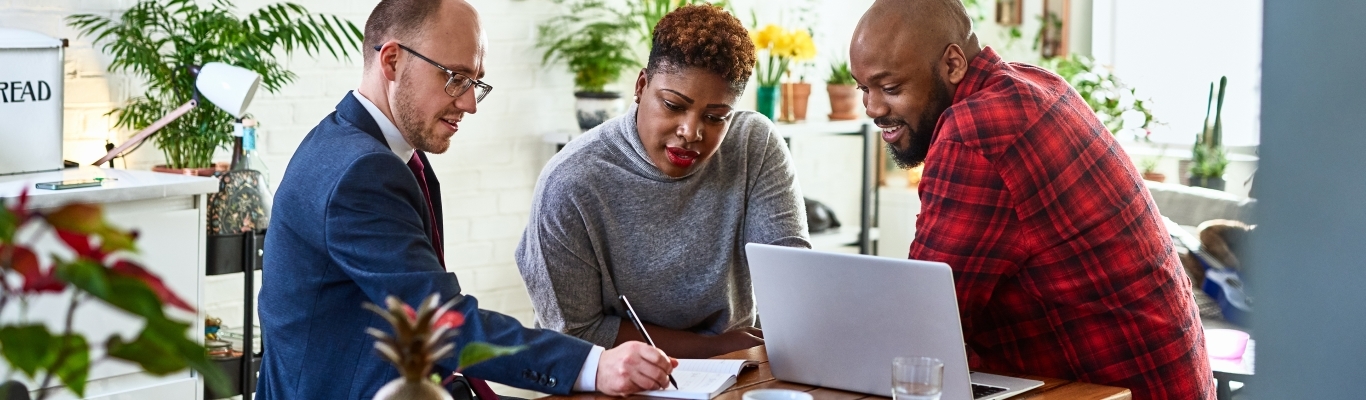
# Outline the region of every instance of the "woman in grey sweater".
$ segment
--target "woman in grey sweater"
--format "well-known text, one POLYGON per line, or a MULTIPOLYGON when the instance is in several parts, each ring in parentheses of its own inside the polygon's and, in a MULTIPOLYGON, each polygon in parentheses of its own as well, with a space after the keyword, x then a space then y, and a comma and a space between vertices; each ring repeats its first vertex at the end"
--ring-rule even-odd
POLYGON ((648 64, 637 79, 635 104, 623 115, 606 122, 574 140, 550 160, 538 179, 529 222, 515 256, 536 310, 538 326, 571 334, 607 348, 629 340, 641 340, 617 298, 626 295, 657 345, 673 357, 703 358, 762 344, 743 245, 752 242, 810 248, 803 203, 785 145, 766 116, 733 108, 753 69, 755 49, 740 20, 713 6, 687 6, 673 12, 658 23, 648 64))

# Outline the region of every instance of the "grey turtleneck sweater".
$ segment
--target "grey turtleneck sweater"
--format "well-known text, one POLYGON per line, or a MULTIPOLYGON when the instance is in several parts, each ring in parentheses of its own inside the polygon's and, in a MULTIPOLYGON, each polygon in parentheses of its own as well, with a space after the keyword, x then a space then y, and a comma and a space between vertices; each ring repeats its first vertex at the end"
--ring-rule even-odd
POLYGON ((624 314, 617 295, 625 294, 643 321, 667 328, 712 335, 755 324, 756 313, 744 245, 750 242, 810 248, 803 203, 786 147, 768 118, 754 112, 737 111, 717 153, 686 177, 670 178, 652 164, 638 136, 634 105, 628 112, 597 127, 571 142, 550 160, 538 178, 529 221, 515 256, 531 297, 539 327, 561 331, 611 349, 624 314))

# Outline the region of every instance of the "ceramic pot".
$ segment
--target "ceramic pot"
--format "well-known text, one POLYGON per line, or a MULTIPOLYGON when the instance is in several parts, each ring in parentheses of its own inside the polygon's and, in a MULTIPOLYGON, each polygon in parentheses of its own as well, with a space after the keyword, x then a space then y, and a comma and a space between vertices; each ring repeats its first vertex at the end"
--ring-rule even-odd
POLYGON ((827 90, 829 97, 832 112, 828 116, 830 120, 851 120, 859 118, 855 113, 855 109, 859 101, 856 89, 854 85, 847 85, 827 84, 827 90))
POLYGON ((1165 174, 1154 172, 1143 172, 1142 176, 1144 180, 1158 182, 1165 182, 1165 174))
POLYGON ((804 121, 806 118, 808 102, 811 91, 811 87, 810 83, 801 82, 797 83, 785 83, 781 85, 782 112, 781 120, 789 122, 804 121))
POLYGON ((1210 177, 1192 176, 1189 178, 1190 182, 1190 186, 1200 187, 1218 190, 1224 190, 1225 186, 1225 180, 1221 177, 1210 177))
POLYGON ((775 113, 778 100, 778 86, 761 86, 757 88, 756 99, 756 110, 770 119, 774 120, 775 113))
POLYGON ((608 120, 621 114, 625 111, 625 105, 619 92, 576 92, 576 113, 579 126, 582 131, 586 131, 595 127, 608 120))
POLYGON ((376 400, 453 400, 452 396, 439 386, 427 380, 407 381, 401 377, 388 383, 379 389, 373 399, 376 400))

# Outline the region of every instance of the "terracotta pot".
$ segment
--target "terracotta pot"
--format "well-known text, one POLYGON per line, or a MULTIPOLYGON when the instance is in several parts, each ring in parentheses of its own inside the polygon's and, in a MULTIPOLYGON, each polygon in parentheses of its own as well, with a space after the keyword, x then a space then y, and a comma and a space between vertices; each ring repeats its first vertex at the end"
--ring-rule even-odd
POLYGON ((829 95, 832 113, 828 115, 830 120, 851 120, 859 118, 854 111, 858 103, 857 92, 854 85, 847 85, 827 84, 827 91, 829 95))
POLYGON ((196 176, 211 177, 220 171, 226 171, 231 164, 224 162, 215 163, 213 167, 201 168, 170 168, 165 165, 157 165, 152 167, 152 171, 157 172, 196 176))
POLYGON ((1165 182, 1165 174, 1154 172, 1143 172, 1142 176, 1144 180, 1158 182, 1165 182))
POLYGON ((782 115, 781 120, 789 122, 806 120, 807 108, 811 87, 810 83, 800 82, 798 83, 785 83, 781 85, 782 115))

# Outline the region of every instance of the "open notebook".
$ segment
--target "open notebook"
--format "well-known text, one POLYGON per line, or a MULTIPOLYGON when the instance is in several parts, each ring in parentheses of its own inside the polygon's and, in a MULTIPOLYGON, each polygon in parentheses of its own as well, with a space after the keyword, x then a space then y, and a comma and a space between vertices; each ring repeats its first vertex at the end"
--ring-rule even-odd
POLYGON ((718 395, 735 384, 738 375, 744 368, 758 365, 752 361, 742 360, 685 359, 679 359, 679 365, 674 369, 672 374, 678 383, 678 388, 671 387, 665 390, 646 391, 638 394, 645 396, 684 399, 707 400, 718 395))

